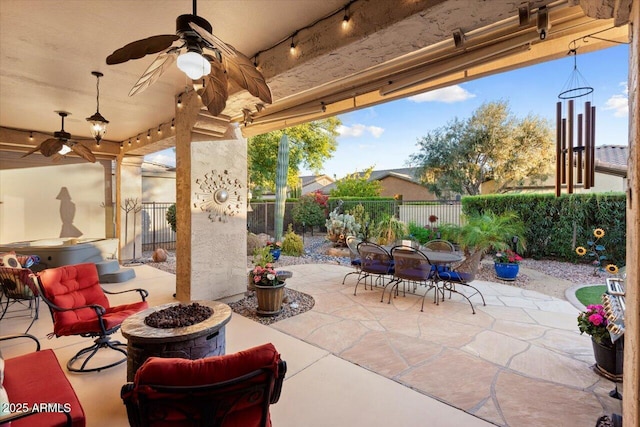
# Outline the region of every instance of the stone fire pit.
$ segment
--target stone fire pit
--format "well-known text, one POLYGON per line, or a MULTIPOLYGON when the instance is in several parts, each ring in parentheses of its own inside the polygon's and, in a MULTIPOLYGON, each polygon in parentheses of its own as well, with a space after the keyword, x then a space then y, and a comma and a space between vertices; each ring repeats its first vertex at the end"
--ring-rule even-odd
MULTIPOLYGON (((225 354, 225 325, 229 322, 232 312, 228 305, 214 301, 195 301, 200 306, 211 309, 213 313, 206 319, 188 326, 164 328, 148 326, 144 320, 153 313, 163 310, 180 306, 178 302, 166 304, 144 310, 126 319, 121 326, 122 335, 128 340, 127 345, 128 358, 127 363, 127 381, 133 381, 136 371, 147 358, 152 356, 169 358, 176 357, 194 360, 205 357, 225 354)), ((197 309, 194 311, 206 311, 197 309)))

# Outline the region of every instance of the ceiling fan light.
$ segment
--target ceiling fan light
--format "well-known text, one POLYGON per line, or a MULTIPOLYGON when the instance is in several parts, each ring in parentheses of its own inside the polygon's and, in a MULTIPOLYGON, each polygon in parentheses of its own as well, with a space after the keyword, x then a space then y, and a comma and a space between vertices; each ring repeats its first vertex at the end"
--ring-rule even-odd
POLYGON ((58 152, 58 154, 63 155, 63 156, 67 154, 71 151, 72 151, 70 147, 68 145, 64 144, 58 152))
POLYGON ((179 56, 177 60, 177 65, 180 70, 184 72, 187 76, 193 80, 196 80, 200 78, 204 75, 208 75, 211 70, 211 65, 208 60, 198 53, 193 51, 189 51, 179 56))

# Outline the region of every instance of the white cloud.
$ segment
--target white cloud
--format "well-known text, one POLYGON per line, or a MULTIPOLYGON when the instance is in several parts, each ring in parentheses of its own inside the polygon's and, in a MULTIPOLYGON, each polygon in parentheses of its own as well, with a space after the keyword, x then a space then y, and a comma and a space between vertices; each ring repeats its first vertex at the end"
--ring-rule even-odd
POLYGON ((621 86, 623 86, 623 90, 621 94, 615 94, 610 97, 605 103, 604 110, 612 110, 615 117, 628 117, 628 87, 627 83, 620 83, 621 86))
POLYGON ((355 124, 351 126, 346 126, 342 125, 338 126, 336 130, 341 136, 348 137, 361 137, 365 132, 371 135, 376 138, 380 137, 385 129, 377 126, 366 126, 362 124, 355 124))
POLYGON ((175 154, 165 154, 161 152, 151 155, 145 156, 145 160, 154 163, 169 166, 175 167, 176 163, 175 154))
POLYGON ((454 85, 449 87, 438 89, 409 97, 408 99, 413 102, 419 103, 426 102, 437 102, 452 103, 464 101, 468 99, 473 98, 476 96, 465 89, 458 85, 454 85))

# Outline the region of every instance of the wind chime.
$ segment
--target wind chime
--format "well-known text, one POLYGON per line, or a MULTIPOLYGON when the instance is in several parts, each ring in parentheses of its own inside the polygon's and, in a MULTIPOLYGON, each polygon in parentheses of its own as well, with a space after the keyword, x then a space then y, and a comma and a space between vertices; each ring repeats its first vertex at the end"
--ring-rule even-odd
POLYGON ((569 54, 574 55, 574 69, 558 97, 561 101, 556 103, 556 175, 555 192, 557 197, 561 196, 562 186, 566 187, 568 194, 573 194, 575 185, 582 185, 585 190, 594 186, 595 174, 595 128, 596 108, 591 101, 584 101, 583 113, 578 112, 576 121, 576 108, 575 101, 591 94, 594 89, 587 84, 577 67, 575 40, 569 54))

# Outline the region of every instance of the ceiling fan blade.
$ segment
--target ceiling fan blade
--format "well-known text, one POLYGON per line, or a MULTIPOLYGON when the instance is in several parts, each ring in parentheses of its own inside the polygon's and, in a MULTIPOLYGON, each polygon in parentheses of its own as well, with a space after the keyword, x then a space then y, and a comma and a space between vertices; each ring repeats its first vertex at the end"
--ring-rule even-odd
POLYGON ((212 58, 208 58, 211 63, 211 71, 209 75, 203 77, 203 80, 193 80, 194 88, 200 96, 203 104, 207 107, 208 111, 215 117, 224 110, 228 96, 228 83, 227 76, 221 64, 216 60, 212 58), (204 87, 200 86, 204 79, 204 87))
POLYGON ((71 150, 77 154, 81 157, 90 162, 95 163, 96 159, 94 154, 92 153, 90 149, 83 145, 79 143, 76 143, 70 146, 71 150))
POLYGON ((171 66, 178 56, 179 48, 171 48, 166 51, 159 54, 150 66, 146 70, 129 92, 129 96, 132 96, 143 91, 156 81, 169 66, 171 66))
POLYGON ((192 22, 188 23, 195 32, 212 47, 220 51, 223 61, 226 70, 234 81, 253 95, 259 98, 266 103, 272 103, 272 98, 271 93, 262 74, 257 69, 251 60, 231 46, 201 27, 192 22))
POLYGON ((252 94, 260 99, 264 102, 270 104, 272 103, 272 97, 271 92, 262 74, 256 68, 249 58, 248 58, 238 51, 235 57, 223 56, 223 61, 226 69, 229 75, 233 80, 252 94))
POLYGON ((106 63, 109 65, 123 63, 129 60, 142 58, 146 55, 160 52, 170 47, 174 42, 180 38, 179 36, 174 34, 175 35, 158 35, 132 42, 118 49, 106 58, 106 63))
POLYGON ((23 158, 32 154, 40 150, 42 146, 42 143, 37 146, 33 148, 26 153, 21 156, 23 158))
POLYGON ((40 147, 40 151, 45 157, 49 157, 57 153, 61 149, 65 142, 57 138, 51 138, 42 142, 40 147))

